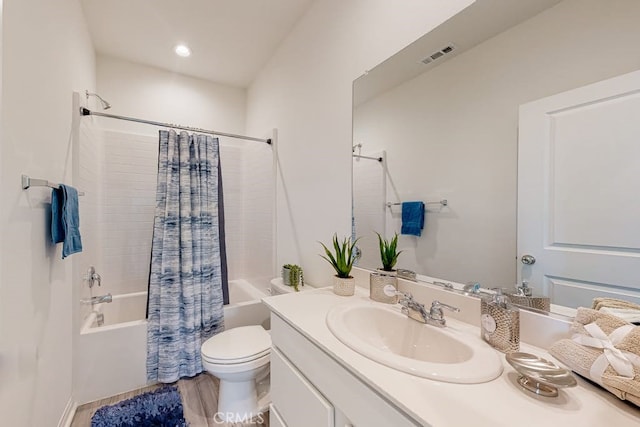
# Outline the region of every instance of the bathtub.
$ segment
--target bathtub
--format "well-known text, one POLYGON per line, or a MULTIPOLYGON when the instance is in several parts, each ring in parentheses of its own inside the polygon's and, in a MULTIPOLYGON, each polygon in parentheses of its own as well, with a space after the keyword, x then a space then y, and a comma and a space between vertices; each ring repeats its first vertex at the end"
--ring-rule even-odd
MULTIPOLYGON (((146 314, 147 292, 137 292, 128 294, 114 295, 112 303, 97 304, 83 323, 78 340, 78 353, 79 374, 76 379, 76 402, 81 404, 146 386, 146 337, 147 329, 146 314), (98 325, 100 316, 104 319, 104 323, 98 325)), ((259 324, 268 327, 269 309, 259 300, 267 294, 246 280, 234 280, 229 282, 230 304, 224 307, 225 327, 229 328, 259 324)))

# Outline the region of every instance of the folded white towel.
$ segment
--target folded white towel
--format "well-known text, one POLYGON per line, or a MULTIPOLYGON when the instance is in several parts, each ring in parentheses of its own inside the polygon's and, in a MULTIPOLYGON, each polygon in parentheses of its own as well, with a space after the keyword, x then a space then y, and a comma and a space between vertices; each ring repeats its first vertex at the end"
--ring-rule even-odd
POLYGON ((617 308, 607 307, 601 307, 598 311, 606 313, 615 316, 624 320, 630 323, 636 323, 640 322, 640 310, 634 309, 617 308))

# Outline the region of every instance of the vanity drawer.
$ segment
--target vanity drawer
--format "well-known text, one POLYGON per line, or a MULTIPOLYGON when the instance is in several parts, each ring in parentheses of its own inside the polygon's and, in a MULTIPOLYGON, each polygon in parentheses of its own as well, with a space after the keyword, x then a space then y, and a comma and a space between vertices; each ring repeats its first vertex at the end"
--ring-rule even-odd
POLYGON ((332 405, 320 393, 277 349, 272 348, 271 355, 271 397, 277 413, 288 426, 320 427, 333 427, 334 414, 332 405))

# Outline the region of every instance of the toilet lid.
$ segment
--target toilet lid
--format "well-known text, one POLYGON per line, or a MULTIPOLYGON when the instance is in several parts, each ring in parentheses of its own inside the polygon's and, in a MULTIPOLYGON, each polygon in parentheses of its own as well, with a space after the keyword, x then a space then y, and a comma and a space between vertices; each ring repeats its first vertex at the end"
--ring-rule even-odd
POLYGON ((271 337, 261 325, 252 325, 229 329, 210 338, 202 344, 201 351, 203 357, 210 361, 217 361, 221 363, 239 363, 245 361, 251 360, 269 353, 271 345, 271 337))

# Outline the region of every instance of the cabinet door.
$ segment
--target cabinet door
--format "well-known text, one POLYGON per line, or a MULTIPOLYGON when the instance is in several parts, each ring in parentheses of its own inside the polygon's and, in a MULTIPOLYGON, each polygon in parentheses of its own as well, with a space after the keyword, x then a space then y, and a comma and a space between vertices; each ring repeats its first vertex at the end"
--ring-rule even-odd
POLYGON ((269 414, 269 426, 272 427, 287 427, 287 425, 285 424, 277 410, 273 404, 270 405, 269 414))
POLYGON ((271 398, 277 413, 288 426, 323 427, 333 427, 334 414, 332 405, 319 392, 276 348, 272 348, 271 355, 271 398))
POLYGON ((640 70, 630 73, 528 103, 520 106, 518 157, 518 254, 535 256, 535 263, 521 264, 519 281, 525 280, 540 293, 550 296, 553 303, 574 308, 581 306, 590 307, 594 297, 612 297, 640 303, 640 284, 638 280, 640 265, 640 228, 637 223, 640 204, 637 190, 640 179, 640 138, 640 70))

